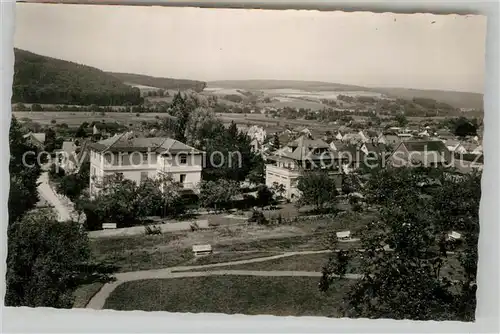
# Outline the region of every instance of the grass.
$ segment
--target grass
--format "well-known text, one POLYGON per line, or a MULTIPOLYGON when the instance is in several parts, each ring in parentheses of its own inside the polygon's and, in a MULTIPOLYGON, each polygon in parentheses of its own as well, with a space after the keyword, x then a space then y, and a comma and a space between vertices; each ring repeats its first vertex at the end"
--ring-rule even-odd
POLYGON ((295 250, 317 249, 321 248, 318 236, 314 235, 300 235, 296 236, 256 240, 242 243, 238 243, 227 245, 221 245, 217 246, 217 250, 222 251, 264 251, 279 252, 295 250))
POLYGON ((119 272, 124 272, 162 268, 174 266, 182 264, 192 259, 193 255, 191 249, 177 249, 167 252, 161 249, 161 246, 179 238, 180 234, 164 234, 153 236, 136 236, 116 238, 101 238, 91 240, 92 253, 96 260, 116 265, 119 272))
MULTIPOLYGON (((321 253, 319 254, 311 254, 290 256, 261 262, 257 262, 245 264, 223 266, 215 268, 207 268, 188 270, 192 271, 233 270, 280 271, 311 271, 320 272, 329 259, 330 253, 321 253)), ((441 276, 445 276, 454 279, 459 279, 463 278, 463 271, 456 257, 448 257, 441 271, 441 276)), ((353 257, 349 262, 347 268, 347 273, 360 273, 359 269, 362 265, 362 261, 360 257, 353 257)))
POLYGON ((191 272, 196 271, 230 270, 245 270, 268 271, 302 271, 321 272, 322 267, 325 265, 328 259, 329 255, 328 253, 322 253, 320 254, 311 254, 290 256, 259 262, 244 264, 223 266, 215 268, 204 268, 187 270, 191 272))
POLYGON ((111 294, 104 305, 104 309, 182 312, 188 312, 197 313, 202 312, 251 315, 266 314, 281 316, 322 316, 337 317, 341 316, 339 309, 343 297, 354 281, 340 280, 326 293, 320 292, 318 288, 319 278, 311 277, 266 277, 244 276, 209 276, 175 279, 157 279, 127 282, 120 285, 111 294))
POLYGON ((246 252, 242 253, 217 253, 210 255, 196 258, 185 265, 204 265, 211 264, 228 262, 244 260, 259 258, 264 257, 268 257, 280 254, 276 252, 246 252))
POLYGON ((178 239, 185 235, 184 233, 165 233, 161 235, 142 235, 128 236, 104 238, 99 238, 91 239, 90 243, 94 254, 103 254, 115 252, 121 252, 128 250, 150 248, 168 243, 178 239))
POLYGON ((80 286, 74 293, 74 295, 75 299, 73 304, 73 308, 85 308, 90 300, 97 294, 104 284, 104 283, 99 282, 95 282, 95 283, 88 284, 80 286))

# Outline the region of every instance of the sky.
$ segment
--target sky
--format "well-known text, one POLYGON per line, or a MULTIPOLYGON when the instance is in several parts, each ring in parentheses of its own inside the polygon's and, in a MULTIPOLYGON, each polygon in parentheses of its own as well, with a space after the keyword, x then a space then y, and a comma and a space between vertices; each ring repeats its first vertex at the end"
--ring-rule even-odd
POLYGON ((37 4, 17 3, 16 11, 15 47, 43 55, 89 65, 107 71, 135 73, 161 77, 192 79, 203 81, 249 79, 312 80, 374 87, 393 87, 463 91, 483 93, 484 86, 486 16, 473 16, 355 12, 351 13, 287 10, 259 10, 87 5, 37 4))

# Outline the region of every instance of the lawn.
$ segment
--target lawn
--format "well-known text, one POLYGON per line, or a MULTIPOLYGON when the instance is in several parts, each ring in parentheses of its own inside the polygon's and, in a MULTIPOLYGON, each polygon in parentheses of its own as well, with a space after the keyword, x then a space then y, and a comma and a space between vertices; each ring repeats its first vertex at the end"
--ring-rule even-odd
POLYGON ((255 252, 251 251, 249 252, 242 252, 236 253, 232 252, 224 253, 215 253, 211 255, 196 258, 189 262, 185 264, 189 266, 194 265, 194 266, 211 264, 228 262, 244 260, 266 257, 268 257, 281 254, 277 252, 255 252))
MULTIPOLYGON (((117 266, 121 272, 162 268, 185 265, 217 263, 272 255, 289 251, 314 250, 323 250, 329 247, 328 238, 331 233, 344 229, 348 224, 354 234, 358 228, 366 224, 366 217, 361 217, 356 214, 349 214, 342 217, 321 219, 309 221, 298 222, 288 225, 268 227, 252 225, 240 226, 236 224, 221 226, 217 228, 204 231, 169 233, 148 236, 144 235, 102 238, 91 239, 92 252, 95 258, 117 266), (194 262, 191 247, 197 244, 211 244, 216 254, 206 258, 201 258, 194 262)), ((359 247, 359 243, 339 243, 338 247, 345 248, 359 247)))
POLYGON ((340 280, 326 293, 320 292, 318 288, 319 279, 312 277, 267 277, 245 276, 209 276, 175 279, 157 279, 127 282, 119 285, 111 294, 104 305, 104 309, 182 312, 198 313, 203 312, 211 313, 244 314, 252 315, 265 314, 280 316, 320 316, 337 317, 341 316, 339 308, 342 303, 342 298, 354 281, 340 280))
POLYGON ((191 249, 182 248, 166 251, 161 248, 164 245, 179 238, 179 234, 165 234, 156 236, 136 236, 116 238, 101 238, 91 240, 92 253, 95 259, 99 261, 103 261, 117 266, 119 272, 124 272, 162 268, 174 266, 183 264, 192 259, 193 255, 191 249))
POLYGON ((319 254, 311 254, 291 256, 270 260, 245 264, 223 266, 215 268, 205 268, 189 270, 190 271, 202 271, 225 270, 239 270, 276 271, 302 271, 321 272, 322 268, 328 261, 329 253, 321 253, 319 254))
MULTIPOLYGON (((223 266, 215 268, 207 268, 188 270, 192 271, 233 270, 282 271, 310 271, 321 272, 322 268, 328 261, 330 254, 328 253, 321 253, 319 254, 311 254, 290 256, 261 262, 257 262, 245 264, 223 266)), ((445 276, 454 279, 463 279, 463 271, 456 257, 451 257, 450 255, 441 270, 441 276, 445 276)), ((347 267, 347 273, 352 273, 356 274, 360 272, 359 268, 361 267, 362 263, 360 256, 351 258, 347 267)))

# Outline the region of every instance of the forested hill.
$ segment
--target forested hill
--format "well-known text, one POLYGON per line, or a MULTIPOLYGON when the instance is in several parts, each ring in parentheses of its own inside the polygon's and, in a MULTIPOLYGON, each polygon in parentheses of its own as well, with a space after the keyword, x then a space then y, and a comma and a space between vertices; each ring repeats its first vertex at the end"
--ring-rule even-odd
POLYGON ((113 76, 99 69, 71 62, 39 55, 23 50, 15 49, 15 60, 12 102, 37 103, 43 104, 112 105, 134 105, 142 103, 139 89, 128 86, 113 76))
POLYGON ((154 87, 163 89, 182 90, 192 89, 197 92, 201 92, 206 86, 206 82, 192 80, 178 79, 155 77, 144 75, 125 73, 123 73, 107 72, 112 75, 118 79, 123 82, 140 85, 154 87))

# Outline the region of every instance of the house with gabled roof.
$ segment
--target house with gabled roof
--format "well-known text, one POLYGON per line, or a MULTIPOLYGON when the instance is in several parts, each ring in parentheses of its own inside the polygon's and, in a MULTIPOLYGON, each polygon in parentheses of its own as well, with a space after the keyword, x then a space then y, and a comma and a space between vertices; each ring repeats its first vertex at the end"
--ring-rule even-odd
POLYGON ((450 152, 459 153, 463 154, 466 153, 467 153, 467 151, 460 141, 452 139, 449 139, 445 141, 444 142, 450 152))
POLYGON ((43 149, 45 143, 46 135, 45 133, 41 132, 42 133, 37 133, 29 132, 23 136, 28 142, 37 147, 43 149))
POLYGON ((418 141, 405 141, 400 143, 388 159, 389 166, 398 167, 406 166, 410 167, 423 166, 428 167, 445 166, 449 166, 453 161, 452 153, 451 153, 443 142, 438 140, 432 141, 416 140, 418 141))
POLYGON ((201 174, 203 163, 203 152, 176 140, 166 137, 136 137, 131 131, 97 142, 88 144, 90 155, 90 191, 92 195, 98 191, 97 182, 101 181, 106 176, 116 173, 122 173, 125 179, 129 179, 139 184, 149 178, 153 178, 163 175, 169 175, 184 188, 194 190, 201 179, 201 174))
MULTIPOLYGON (((272 153, 267 159, 269 162, 266 166, 266 185, 271 188, 276 184, 282 184, 285 189, 285 197, 291 200, 295 200, 301 195, 297 187, 298 183, 298 179, 304 171, 315 170, 327 170, 333 175, 340 175, 338 163, 338 156, 327 143, 320 139, 311 139, 304 135, 292 141, 282 148, 272 153)), ((337 178, 339 188, 341 184, 341 179, 337 178)))

